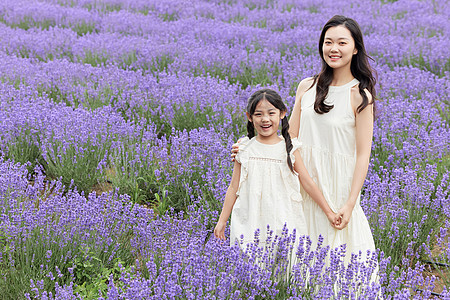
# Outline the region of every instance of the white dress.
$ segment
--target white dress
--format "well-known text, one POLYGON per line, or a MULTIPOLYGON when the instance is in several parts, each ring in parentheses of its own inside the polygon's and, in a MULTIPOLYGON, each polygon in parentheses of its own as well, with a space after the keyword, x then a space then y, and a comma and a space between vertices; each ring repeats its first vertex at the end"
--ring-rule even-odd
MULTIPOLYGON (((301 103, 301 117, 299 134, 298 138, 302 144, 300 152, 305 165, 310 175, 319 187, 332 210, 336 212, 345 204, 349 196, 356 160, 356 137, 355 116, 351 104, 350 94, 351 88, 360 82, 354 78, 351 82, 341 86, 330 86, 325 103, 334 105, 333 109, 324 114, 317 114, 314 110, 314 104, 316 93, 316 84, 303 95, 301 103)), ((329 245, 334 248, 346 243, 347 254, 346 259, 347 263, 351 253, 362 251, 364 257, 367 250, 374 251, 375 247, 372 234, 366 217, 361 207, 359 194, 348 226, 342 230, 334 229, 321 209, 307 193, 302 190, 303 202, 308 232, 313 242, 317 242, 319 234, 324 237, 324 245, 329 245)))
MULTIPOLYGON (((230 234, 230 245, 234 244, 236 240, 240 241, 243 234, 243 243, 241 247, 245 249, 246 244, 254 241, 255 232, 258 228, 260 232, 259 245, 265 245, 268 224, 273 232, 272 240, 276 235, 281 236, 284 225, 288 228, 290 234, 295 228, 297 240, 300 235, 307 235, 298 176, 291 172, 287 163, 287 156, 284 139, 277 144, 269 145, 258 142, 255 137, 251 139, 245 138, 239 142, 239 151, 235 159, 241 164, 241 173, 237 198, 232 210, 230 234)), ((293 164, 295 160, 293 153, 301 145, 296 139, 292 139, 293 147, 290 156, 293 164)))

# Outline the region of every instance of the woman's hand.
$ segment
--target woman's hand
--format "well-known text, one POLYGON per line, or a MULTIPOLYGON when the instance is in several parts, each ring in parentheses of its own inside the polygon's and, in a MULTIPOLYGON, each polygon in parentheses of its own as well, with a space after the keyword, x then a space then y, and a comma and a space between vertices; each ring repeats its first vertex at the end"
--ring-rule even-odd
POLYGON ((225 236, 224 234, 226 226, 226 222, 221 222, 219 221, 215 227, 214 231, 214 235, 216 238, 226 241, 225 236))
POLYGON ((232 145, 231 154, 231 161, 234 162, 235 160, 235 158, 239 150, 239 146, 238 144, 240 140, 240 138, 236 143, 232 145))
POLYGON ((338 222, 341 224, 338 224, 334 227, 337 229, 341 230, 345 228, 348 224, 350 220, 352 214, 353 208, 352 206, 346 204, 338 211, 338 215, 340 220, 338 222))

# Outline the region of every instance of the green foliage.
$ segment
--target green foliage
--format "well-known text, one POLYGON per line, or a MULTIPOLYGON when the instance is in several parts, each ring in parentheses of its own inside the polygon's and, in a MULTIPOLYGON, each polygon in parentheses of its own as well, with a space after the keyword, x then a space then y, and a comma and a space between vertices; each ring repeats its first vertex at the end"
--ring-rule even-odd
POLYGON ((241 129, 236 132, 235 128, 229 128, 231 134, 236 133, 238 138, 242 132, 245 132, 244 112, 236 107, 230 107, 228 111, 223 112, 217 111, 211 106, 197 107, 188 101, 183 104, 173 104, 172 107, 162 107, 159 109, 154 109, 160 105, 157 100, 149 99, 147 105, 125 109, 122 113, 124 118, 136 121, 141 120, 146 120, 146 124, 152 124, 156 125, 157 130, 159 137, 166 136, 170 136, 174 130, 182 131, 185 130, 190 131, 197 128, 206 127, 222 128, 224 123, 230 123, 234 124, 241 129), (173 116, 169 119, 166 115, 173 116))
POLYGON ((290 13, 295 6, 294 4, 285 4, 283 7, 283 8, 282 12, 286 12, 286 11, 290 13))
POLYGON ((28 58, 32 57, 32 56, 29 49, 28 49, 23 46, 21 46, 19 50, 19 53, 18 53, 20 57, 24 58, 28 58))
POLYGON ((98 108, 110 105, 114 106, 122 95, 122 90, 115 90, 108 84, 98 87, 99 83, 94 83, 94 85, 89 87, 84 83, 79 83, 80 90, 84 89, 83 93, 77 94, 73 92, 69 93, 62 91, 57 84, 52 85, 49 87, 38 87, 37 91, 39 96, 45 96, 51 99, 56 103, 63 103, 74 108, 84 107, 85 109, 93 111, 98 108), (96 93, 91 93, 94 89, 96 93))
MULTIPOLYGON (((433 62, 433 57, 424 57, 421 52, 413 53, 415 51, 409 51, 414 54, 412 54, 403 57, 400 62, 396 63, 388 62, 386 63, 393 71, 396 66, 411 66, 433 73, 441 78, 445 76, 450 70, 450 59, 441 58, 438 60, 433 62)), ((384 58, 380 54, 380 58, 388 61, 392 58, 384 58)))
POLYGON ((313 5, 312 7, 311 5, 308 9, 309 12, 313 14, 318 13, 319 13, 319 11, 317 7, 313 5))
MULTIPOLYGON (((57 232, 52 231, 46 224, 42 226, 22 231, 19 235, 9 236, 0 228, 0 251, 2 255, 0 262, 0 288, 1 292, 0 299, 25 299, 25 293, 33 293, 30 288, 30 281, 36 282, 42 280, 45 291, 54 292, 56 281, 61 286, 72 282, 76 283, 74 289, 80 293, 84 299, 97 299, 99 289, 106 292, 106 287, 110 279, 118 280, 122 269, 131 271, 131 267, 135 261, 133 250, 130 244, 130 231, 125 231, 111 238, 116 242, 109 245, 96 243, 95 237, 98 233, 94 230, 82 233, 83 237, 90 236, 92 240, 87 240, 79 235, 77 228, 73 228, 69 225, 57 232), (65 233, 73 231, 73 237, 68 239, 65 233)), ((3 206, 12 209, 22 209, 23 206, 32 205, 39 207, 39 201, 20 197, 15 199, 15 207, 3 206)), ((60 216, 55 214, 47 221, 57 222, 60 216)), ((1 201, 13 203, 7 199, 12 195, 5 195, 1 201)), ((18 223, 17 226, 26 227, 26 223, 18 223)))
MULTIPOLYGON (((214 193, 215 189, 206 179, 206 174, 208 167, 203 168, 197 167, 181 171, 176 167, 176 163, 168 161, 160 162, 152 155, 152 148, 137 148, 124 145, 122 148, 115 151, 112 156, 112 162, 113 169, 107 179, 112 182, 113 187, 119 188, 119 192, 128 194, 133 202, 147 206, 162 214, 172 208, 176 211, 186 211, 189 206, 195 203, 199 205, 203 204, 211 208, 211 211, 220 209, 218 200, 214 193), (132 159, 139 153, 147 153, 147 157, 141 157, 138 163, 132 159)), ((191 153, 186 153, 186 160, 191 153)))
POLYGON ((243 65, 241 69, 242 71, 236 76, 234 80, 240 83, 244 89, 249 86, 253 86, 259 83, 261 86, 272 85, 273 83, 273 78, 276 78, 280 71, 276 65, 273 71, 266 64, 262 64, 259 68, 255 68, 255 69, 245 65, 243 65))
POLYGON ((137 12, 142 14, 146 16, 149 14, 150 9, 148 7, 144 7, 146 8, 143 8, 137 11, 137 12))
POLYGON ((228 23, 240 23, 247 18, 245 17, 247 16, 242 15, 239 13, 238 12, 235 16, 231 17, 228 21, 228 23))
POLYGON ((111 147, 111 141, 94 141, 90 139, 84 144, 76 146, 72 145, 66 145, 58 140, 50 140, 51 147, 45 157, 45 160, 47 164, 45 170, 47 175, 52 178, 61 178, 61 182, 66 186, 67 190, 72 184, 77 187, 79 191, 84 191, 86 195, 92 190, 93 186, 99 182, 103 177, 103 170, 99 164, 104 159, 111 147))
POLYGON ((94 1, 94 2, 84 4, 83 7, 87 9, 88 11, 92 11, 92 10, 101 12, 106 13, 116 11, 120 11, 122 8, 122 4, 118 3, 114 4, 112 4, 105 2, 98 1, 94 1))
POLYGON ((11 237, 12 236, 7 235, 1 227, 0 229, 0 257, 3 259, 0 259, 0 278, 5 278, 8 274, 8 268, 7 263, 5 259, 11 251, 8 241, 11 237))
MULTIPOLYGON (((112 183, 113 186, 119 188, 120 193, 129 195, 134 203, 143 204, 153 207, 154 205, 158 205, 157 200, 163 199, 166 200, 165 185, 167 182, 159 178, 154 174, 157 169, 157 164, 148 164, 145 168, 130 161, 133 156, 137 153, 135 148, 124 146, 122 149, 116 150, 113 156, 113 170, 108 178, 112 183)), ((148 159, 151 163, 151 158, 148 159)))
MULTIPOLYGON (((407 12, 406 10, 402 11, 401 11, 393 15, 392 14, 392 19, 395 20, 399 20, 404 18, 407 12)), ((385 3, 388 2, 393 2, 395 1, 383 0, 381 1, 385 3)))
POLYGON ((168 54, 167 54, 154 58, 153 61, 148 65, 146 65, 142 66, 143 71, 144 70, 148 69, 154 73, 154 74, 166 71, 169 65, 174 62, 175 59, 168 54))
POLYGON ((114 282, 118 282, 122 272, 132 273, 132 266, 127 264, 118 257, 114 258, 112 266, 105 266, 102 260, 95 256, 96 254, 93 250, 88 253, 83 253, 84 257, 77 257, 72 261, 73 265, 73 272, 74 282, 76 285, 74 289, 74 293, 78 293, 83 299, 96 299, 100 296, 107 297, 108 285, 112 278, 114 282))
POLYGON ((98 33, 98 29, 96 29, 96 25, 91 23, 81 22, 83 23, 78 23, 71 26, 72 30, 73 30, 79 35, 77 36, 82 36, 87 34, 98 33))
POLYGON ((137 60, 136 51, 131 51, 131 52, 125 55, 124 55, 119 63, 120 67, 121 67, 124 69, 130 68, 137 60))
POLYGON ((247 2, 244 6, 246 7, 251 11, 257 8, 258 8, 257 4, 250 2, 248 4, 247 2))
POLYGON ((256 21, 253 25, 254 27, 263 28, 267 28, 267 19, 265 18, 261 18, 260 20, 256 21))
POLYGON ((39 28, 43 30, 47 30, 51 27, 55 26, 56 24, 54 20, 51 20, 35 21, 32 17, 26 16, 21 20, 17 23, 10 23, 12 24, 7 23, 5 19, 1 16, 0 17, 0 22, 4 23, 8 25, 12 28, 18 28, 26 30, 28 30, 31 28, 39 28))
POLYGON ((31 133, 31 129, 27 128, 19 135, 18 135, 7 144, 8 151, 7 152, 6 158, 22 164, 27 164, 27 170, 31 175, 36 165, 45 165, 45 161, 43 160, 42 153, 39 147, 39 136, 35 133, 31 133))
POLYGON ((258 67, 252 67, 244 63, 241 63, 240 71, 236 74, 232 73, 229 69, 224 68, 221 66, 201 67, 196 69, 193 76, 202 76, 208 74, 212 76, 220 79, 227 80, 232 84, 238 83, 241 84, 243 90, 249 86, 259 85, 263 86, 272 85, 277 77, 282 74, 282 71, 276 63, 272 64, 273 65, 262 64, 258 67))
POLYGON ((91 65, 95 67, 100 66, 104 66, 108 60, 108 58, 106 54, 95 53, 90 50, 86 50, 85 53, 84 57, 80 57, 81 61, 84 63, 90 64, 91 65))
POLYGON ((15 87, 13 88, 20 89, 24 84, 25 86, 25 79, 21 77, 10 78, 5 76, 1 76, 0 79, 0 80, 2 83, 6 83, 11 85, 15 87))
POLYGON ((128 148, 121 151, 117 151, 114 155, 113 163, 114 169, 109 179, 114 187, 119 188, 119 192, 128 194, 133 202, 153 208, 157 212, 163 214, 172 207, 177 211, 185 211, 192 202, 191 196, 189 193, 189 184, 192 184, 192 180, 197 179, 199 175, 195 172, 191 174, 193 176, 180 177, 176 169, 170 170, 169 164, 165 165, 158 165, 152 157, 148 157, 145 162, 141 161, 139 165, 130 161, 129 157, 133 157, 137 150, 128 148), (185 179, 191 177, 188 183, 185 179), (173 179, 177 176, 176 180, 173 179))
POLYGON ((168 13, 160 14, 160 18, 164 21, 175 21, 179 19, 179 16, 177 12, 172 12, 174 13, 168 13))
MULTIPOLYGON (((422 203, 423 199, 418 195, 412 195, 408 190, 408 186, 420 185, 421 181, 429 176, 425 169, 417 172, 418 175, 415 182, 408 182, 397 188, 398 192, 394 196, 396 199, 387 198, 381 199, 376 209, 378 213, 373 214, 369 219, 372 230, 376 248, 384 252, 384 257, 390 257, 390 262, 384 271, 388 274, 395 273, 391 276, 398 277, 405 270, 409 267, 413 267, 418 261, 422 260, 426 257, 427 249, 432 249, 437 241, 434 237, 434 232, 438 231, 445 223, 446 216, 443 211, 437 215, 429 213, 430 206, 422 203), (394 201, 402 201, 401 205, 392 207, 394 201), (379 214, 388 216, 380 220, 378 216, 379 214)), ((434 185, 430 186, 421 185, 421 190, 423 190, 425 195, 429 195, 431 202, 435 201, 437 186, 442 182, 435 180, 434 185)))

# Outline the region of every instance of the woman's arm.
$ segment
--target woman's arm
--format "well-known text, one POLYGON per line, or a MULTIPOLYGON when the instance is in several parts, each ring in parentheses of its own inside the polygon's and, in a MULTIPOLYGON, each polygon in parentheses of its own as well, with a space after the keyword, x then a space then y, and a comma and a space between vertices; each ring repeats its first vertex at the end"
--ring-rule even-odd
POLYGON ((313 81, 313 79, 311 78, 306 78, 302 80, 298 86, 296 93, 296 97, 295 102, 289 121, 289 133, 292 139, 293 138, 298 137, 299 129, 300 125, 301 109, 301 101, 302 97, 306 91, 310 88, 313 81))
MULTIPOLYGON (((374 120, 373 111, 373 105, 369 104, 364 110, 359 113, 356 112, 356 108, 362 101, 362 97, 357 88, 352 88, 351 95, 352 101, 352 105, 354 108, 356 121, 356 160, 350 192, 348 200, 338 213, 342 218, 341 223, 337 228, 342 229, 348 225, 353 209, 356 204, 357 198, 362 188, 367 174, 371 151, 373 132, 373 124, 374 120)), ((372 101, 372 96, 367 90, 366 92, 370 104, 372 101)))
POLYGON ((302 186, 305 190, 311 197, 319 206, 325 214, 332 225, 335 226, 339 216, 331 210, 331 209, 322 193, 319 189, 317 185, 313 180, 309 174, 305 166, 298 150, 295 150, 294 153, 295 158, 294 169, 298 174, 298 177, 302 186))
POLYGON ((226 226, 227 221, 231 213, 233 207, 237 198, 236 194, 238 190, 239 186, 241 164, 236 161, 235 160, 234 164, 232 176, 230 184, 227 190, 222 210, 218 221, 215 227, 214 232, 214 236, 220 239, 225 240, 225 234, 224 234, 226 226))

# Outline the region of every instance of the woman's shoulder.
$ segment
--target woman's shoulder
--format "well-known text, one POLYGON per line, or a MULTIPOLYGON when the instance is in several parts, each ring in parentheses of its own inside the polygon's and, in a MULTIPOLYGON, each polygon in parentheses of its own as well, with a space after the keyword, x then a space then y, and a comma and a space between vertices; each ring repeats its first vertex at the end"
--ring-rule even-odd
POLYGON ((255 139, 256 141, 256 137, 250 138, 246 136, 238 140, 237 145, 238 143, 239 150, 236 155, 236 161, 241 164, 244 168, 247 168, 247 166, 249 158, 249 152, 252 152, 252 144, 253 146, 255 139))
MULTIPOLYGON (((350 97, 351 99, 352 106, 354 109, 358 107, 362 104, 363 100, 363 98, 360 92, 359 87, 359 83, 351 87, 350 97)), ((369 103, 372 103, 372 95, 369 91, 368 89, 364 89, 365 94, 367 97, 369 103)))

